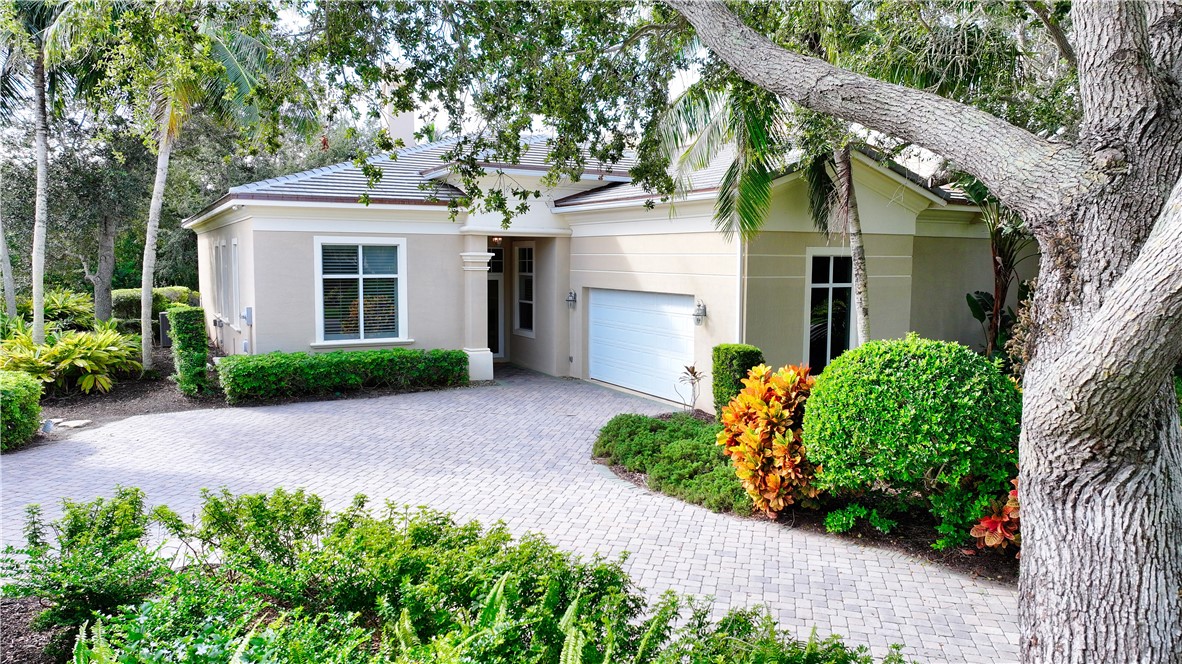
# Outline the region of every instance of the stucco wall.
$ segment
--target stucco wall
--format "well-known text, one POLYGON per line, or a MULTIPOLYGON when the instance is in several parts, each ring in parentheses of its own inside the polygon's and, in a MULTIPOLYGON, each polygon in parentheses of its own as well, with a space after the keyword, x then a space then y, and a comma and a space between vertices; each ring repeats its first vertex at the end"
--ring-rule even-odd
MULTIPOLYGON (((463 288, 461 264, 462 238, 457 234, 421 234, 255 231, 255 297, 258 303, 255 313, 256 352, 311 350, 317 338, 316 322, 314 237, 321 236, 363 238, 369 236, 406 238, 405 273, 408 297, 406 316, 409 337, 414 340, 414 344, 399 344, 420 348, 461 348, 463 340, 463 288)), ((348 345, 348 349, 392 347, 389 343, 374 342, 374 344, 348 345)))
MULTIPOLYGON (((810 250, 825 253, 848 252, 848 247, 837 237, 829 244, 823 235, 815 232, 767 232, 759 235, 748 246, 745 341, 763 349, 768 362, 775 365, 804 363, 806 356, 805 342, 806 266, 810 250)), ((871 333, 872 338, 892 338, 904 336, 910 328, 912 267, 910 236, 867 234, 865 238, 870 295, 871 333)))
POLYGON ((206 327, 211 341, 226 354, 243 353, 243 341, 252 342, 252 330, 240 317, 245 308, 254 306, 253 234, 251 221, 247 219, 225 225, 198 236, 199 284, 206 321, 206 327), (238 244, 238 310, 233 312, 233 283, 230 284, 231 301, 225 307, 227 311, 217 312, 217 296, 219 275, 214 275, 214 246, 219 243, 225 243, 225 259, 230 262, 232 254, 231 247, 236 240, 238 244), (219 327, 214 325, 215 318, 219 318, 223 324, 219 327))
POLYGON ((570 238, 541 237, 537 238, 516 238, 506 243, 506 279, 505 300, 508 305, 504 319, 507 323, 506 338, 509 349, 508 359, 515 364, 556 376, 570 376, 569 347, 569 330, 571 322, 571 313, 565 301, 570 285, 570 238), (516 248, 524 243, 532 243, 534 247, 534 326, 532 337, 515 330, 514 312, 517 274, 516 248))

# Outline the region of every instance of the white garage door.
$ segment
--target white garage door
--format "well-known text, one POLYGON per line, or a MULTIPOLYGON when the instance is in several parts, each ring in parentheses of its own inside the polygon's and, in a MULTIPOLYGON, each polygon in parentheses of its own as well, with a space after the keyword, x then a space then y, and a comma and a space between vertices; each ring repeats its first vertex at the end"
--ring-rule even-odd
POLYGON ((674 401, 681 401, 674 387, 678 387, 688 395, 688 386, 679 385, 678 380, 685 366, 694 363, 693 350, 694 325, 692 315, 694 305, 692 296, 617 290, 592 289, 589 294, 589 376, 594 379, 674 401))

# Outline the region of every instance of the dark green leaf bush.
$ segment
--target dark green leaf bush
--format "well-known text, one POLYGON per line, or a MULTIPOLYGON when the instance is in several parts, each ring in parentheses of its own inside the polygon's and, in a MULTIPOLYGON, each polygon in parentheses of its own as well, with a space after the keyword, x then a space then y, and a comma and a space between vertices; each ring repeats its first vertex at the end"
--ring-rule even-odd
POLYGON ((837 357, 816 380, 804 417, 804 442, 809 460, 819 467, 815 484, 823 490, 849 497, 869 495, 880 504, 897 507, 901 511, 916 505, 929 509, 938 521, 936 549, 965 543, 969 531, 994 497, 1006 493, 1016 463, 1022 399, 1014 383, 990 362, 962 345, 923 339, 911 334, 906 339, 870 342, 837 357))
MULTIPOLYGON (((154 321, 158 319, 159 314, 168 309, 171 304, 184 304, 192 306, 200 306, 200 297, 198 292, 182 286, 165 286, 152 289, 152 317, 154 321)), ((129 288, 112 290, 112 310, 113 316, 120 319, 139 320, 141 309, 140 304, 141 292, 140 288, 129 288)))
POLYGON ((244 401, 269 400, 308 395, 323 395, 374 388, 388 388, 404 390, 446 387, 465 384, 468 379, 468 356, 463 351, 406 349, 396 349, 322 353, 273 353, 258 355, 236 355, 223 358, 218 364, 217 372, 228 403, 239 403, 244 401))
MULTIPOLYGON (((73 660, 202 664, 233 662, 433 663, 452 662, 560 664, 622 662, 695 662, 868 664, 873 661, 864 648, 851 649, 836 639, 799 641, 781 629, 764 612, 738 609, 713 622, 709 603, 668 594, 649 607, 618 561, 583 560, 562 552, 536 534, 514 539, 503 524, 459 523, 446 513, 388 505, 375 510, 359 495, 344 512, 330 513, 317 497, 297 491, 258 495, 207 494, 198 524, 188 524, 164 507, 148 512, 138 491, 120 488, 113 499, 66 505, 66 517, 53 525, 57 544, 45 543, 45 530, 34 510, 28 529, 30 544, 26 552, 7 551, 2 566, 5 594, 43 597, 49 604, 38 625, 71 626, 85 623, 73 660), (144 536, 153 523, 161 526, 180 544, 174 566, 144 536)), ((883 662, 901 662, 895 653, 883 662)))
POLYGON ((15 371, 0 371, 0 450, 6 451, 16 449, 23 446, 29 442, 40 426, 42 383, 27 373, 15 371))
POLYGON ((735 474, 733 467, 716 442, 720 426, 702 421, 687 414, 678 413, 666 419, 634 414, 624 414, 614 417, 601 429, 593 449, 593 454, 611 464, 622 466, 628 471, 648 474, 648 484, 653 489, 689 502, 703 505, 714 511, 731 511, 748 516, 752 510, 752 503, 735 474))
POLYGON ((203 309, 182 304, 171 306, 167 311, 171 328, 172 348, 176 372, 175 377, 179 391, 191 396, 200 394, 208 390, 207 368, 208 360, 208 347, 203 309))
POLYGON ((745 344, 721 344, 714 347, 712 351, 713 391, 715 414, 721 414, 723 408, 743 389, 742 380, 746 378, 750 369, 766 362, 763 353, 758 347, 745 344))

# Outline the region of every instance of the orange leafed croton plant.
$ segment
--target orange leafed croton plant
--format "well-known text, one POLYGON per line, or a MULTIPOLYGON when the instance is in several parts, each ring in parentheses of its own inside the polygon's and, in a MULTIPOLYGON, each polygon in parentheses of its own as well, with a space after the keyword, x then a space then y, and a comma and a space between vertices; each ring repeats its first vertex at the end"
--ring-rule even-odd
POLYGON ((721 413, 723 428, 716 439, 734 464, 736 473, 756 507, 772 517, 789 505, 799 502, 807 502, 816 497, 818 491, 811 486, 814 469, 805 456, 801 431, 805 404, 814 382, 807 367, 787 366, 773 372, 771 368, 762 364, 751 369, 741 391, 721 413))
POLYGON ((1015 488, 1009 492, 1008 499, 1005 503, 994 503, 991 507, 991 514, 986 515, 970 531, 971 536, 977 539, 978 548, 993 547, 1004 549, 1011 543, 1020 547, 1020 530, 1018 487, 1018 478, 1011 480, 1015 488))

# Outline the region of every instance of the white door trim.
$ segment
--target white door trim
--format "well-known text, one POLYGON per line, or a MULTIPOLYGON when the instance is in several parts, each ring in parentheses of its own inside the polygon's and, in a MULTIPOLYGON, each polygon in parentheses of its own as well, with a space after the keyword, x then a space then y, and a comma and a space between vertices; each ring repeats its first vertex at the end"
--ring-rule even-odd
POLYGON ((498 352, 493 355, 494 359, 503 359, 507 358, 505 340, 505 318, 504 313, 506 304, 504 297, 504 273, 489 273, 488 278, 490 289, 495 287, 498 294, 498 307, 496 312, 489 311, 488 316, 496 316, 498 336, 498 352))

